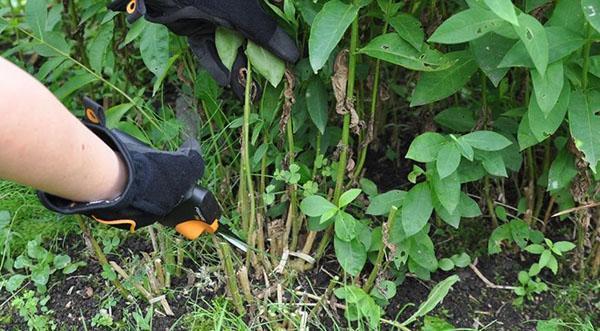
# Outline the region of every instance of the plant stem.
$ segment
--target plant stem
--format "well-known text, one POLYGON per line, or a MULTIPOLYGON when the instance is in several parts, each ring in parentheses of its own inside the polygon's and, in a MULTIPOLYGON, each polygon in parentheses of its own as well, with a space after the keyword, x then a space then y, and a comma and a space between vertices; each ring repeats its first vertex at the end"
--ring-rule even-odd
MULTIPOLYGON (((287 222, 291 222, 291 234, 292 238, 289 248, 291 251, 295 251, 298 242, 298 238, 302 223, 302 218, 298 216, 296 212, 297 208, 297 189, 296 184, 290 184, 289 187, 290 199, 290 203, 287 222)), ((288 145, 289 164, 291 165, 295 163, 295 155, 294 148, 295 150, 294 140, 293 129, 292 125, 293 121, 290 117, 286 126, 288 145)))
POLYGON ((588 86, 589 82, 589 75, 588 75, 590 63, 590 53, 593 40, 592 39, 592 31, 591 27, 588 22, 587 27, 587 38, 586 43, 584 47, 584 51, 583 57, 584 55, 584 60, 582 68, 582 84, 583 90, 586 90, 588 86))
MULTIPOLYGON (((340 145, 340 154, 337 167, 336 180, 333 201, 336 206, 343 191, 344 185, 344 180, 348 159, 348 146, 350 130, 350 114, 345 114, 343 118, 342 137, 340 145)), ((351 31, 351 35, 348 70, 348 80, 346 94, 346 99, 353 103, 356 71, 356 65, 357 61, 356 50, 358 46, 358 40, 359 36, 358 31, 359 15, 357 15, 352 24, 351 31)), ((316 253, 316 260, 320 259, 324 253, 331 239, 333 232, 333 225, 329 225, 320 243, 316 253)), ((353 0, 353 4, 358 4, 358 0, 353 0)))
MULTIPOLYGON (((84 236, 91 244, 97 259, 103 268, 112 268, 109 263, 102 249, 98 243, 93 236, 89 227, 84 219, 82 215, 77 215, 76 217, 84 236)), ((125 300, 130 300, 131 295, 129 293, 123 286, 119 280, 115 278, 111 282, 125 300)))
POLYGON ((219 243, 221 253, 222 261, 227 283, 227 287, 231 296, 233 303, 239 315, 245 315, 246 313, 240 293, 237 281, 237 279, 233 263, 231 250, 228 243, 223 242, 219 243))
POLYGON ((533 147, 531 147, 526 150, 529 182, 528 180, 528 187, 526 191, 526 197, 528 206, 527 211, 524 216, 524 220, 530 225, 532 224, 534 210, 535 208, 535 191, 536 167, 535 160, 533 154, 533 147))
POLYGON ((484 179, 484 190, 483 188, 484 197, 490 218, 492 219, 492 225, 494 229, 498 227, 498 222, 497 218, 495 214, 494 205, 494 203, 490 195, 490 180, 489 176, 485 176, 484 179))
POLYGON ((252 84, 252 66, 250 61, 248 61, 247 68, 244 107, 243 123, 242 162, 242 172, 241 177, 245 182, 245 186, 246 192, 243 192, 244 198, 249 200, 247 219, 248 230, 247 235, 249 248, 248 251, 246 264, 248 268, 255 248, 256 238, 254 231, 256 225, 255 220, 256 207, 254 189, 252 178, 250 156, 249 157, 250 135, 250 117, 252 108, 251 104, 252 84))
MULTIPOLYGON (((370 292, 374 285, 380 270, 385 254, 385 244, 381 242, 381 246, 379 249, 376 261, 372 270, 363 288, 366 293, 370 292)), ((389 214, 387 219, 388 229, 392 229, 398 209, 397 207, 393 206, 389 214)))
MULTIPOLYGON (((367 140, 361 148, 358 163, 353 175, 354 179, 359 177, 361 173, 365 163, 368 151, 368 147, 370 143, 369 139, 373 138, 369 136, 371 135, 375 136, 375 132, 368 132, 370 130, 374 130, 375 115, 377 107, 378 101, 380 81, 381 65, 381 60, 376 60, 374 78, 372 90, 370 110, 370 116, 369 123, 367 127, 367 140)), ((388 22, 386 19, 383 30, 383 34, 387 33, 388 27, 388 22)))
MULTIPOLYGON (((535 209, 533 214, 533 218, 535 219, 539 218, 543 205, 545 194, 545 188, 537 187, 536 196, 535 209)), ((546 139, 544 143, 544 158, 542 162, 542 174, 547 174, 549 170, 550 166, 551 150, 550 139, 546 139)))

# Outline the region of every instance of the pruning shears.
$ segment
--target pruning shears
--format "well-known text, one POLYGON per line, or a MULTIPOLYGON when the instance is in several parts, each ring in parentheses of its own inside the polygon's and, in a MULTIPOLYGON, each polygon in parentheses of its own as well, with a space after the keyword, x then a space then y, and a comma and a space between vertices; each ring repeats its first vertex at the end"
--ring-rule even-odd
POLYGON ((186 194, 185 200, 176 207, 172 212, 167 215, 161 223, 165 225, 174 227, 178 233, 182 235, 187 239, 194 240, 204 234, 214 234, 220 236, 236 247, 245 252, 248 250, 247 244, 232 231, 226 224, 220 223, 220 219, 222 215, 218 202, 211 192, 201 187, 196 187, 186 194))

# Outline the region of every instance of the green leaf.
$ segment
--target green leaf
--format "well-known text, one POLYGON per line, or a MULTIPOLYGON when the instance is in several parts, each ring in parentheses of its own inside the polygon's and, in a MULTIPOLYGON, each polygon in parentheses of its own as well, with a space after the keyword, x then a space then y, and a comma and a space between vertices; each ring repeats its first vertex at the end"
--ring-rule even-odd
POLYGON ((528 274, 529 276, 533 276, 538 275, 541 270, 541 268, 539 264, 537 263, 533 263, 530 267, 528 274))
POLYGON ((537 70, 533 70, 531 74, 537 104, 544 114, 548 115, 556 105, 564 85, 564 75, 562 62, 556 62, 548 66, 547 71, 545 75, 541 75, 537 70))
POLYGON ((538 142, 543 141, 555 133, 563 122, 566 115, 570 100, 571 94, 571 88, 569 82, 565 81, 563 88, 558 98, 558 101, 552 110, 545 115, 540 108, 535 98, 531 98, 529 108, 527 113, 529 129, 538 142))
POLYGON ((457 172, 454 172, 446 178, 442 179, 436 174, 431 176, 431 181, 432 187, 437 197, 442 205, 449 213, 453 213, 457 207, 460 201, 461 185, 457 172))
POLYGON ((515 30, 524 44, 526 49, 539 73, 543 76, 545 74, 549 59, 549 51, 548 40, 544 28, 538 20, 532 16, 522 13, 518 18, 520 26, 515 28, 515 30))
POLYGON ((350 189, 342 194, 339 199, 338 204, 338 208, 342 208, 346 206, 356 199, 362 192, 362 190, 360 189, 350 189))
POLYGON ((25 279, 27 279, 27 276, 19 274, 15 274, 9 278, 5 285, 8 292, 14 292, 20 288, 25 279))
POLYGON ((542 268, 548 265, 548 261, 549 263, 551 256, 552 258, 552 254, 550 250, 547 249, 542 252, 538 264, 539 262, 540 267, 542 268))
POLYGON ((85 264, 87 263, 80 261, 82 262, 72 263, 64 267, 62 271, 65 275, 71 274, 76 271, 79 267, 87 265, 85 264))
POLYGON ((313 195, 306 198, 301 202, 300 207, 301 211, 306 215, 310 217, 319 217, 328 211, 333 209, 337 210, 336 206, 324 198, 317 195, 313 195))
POLYGON ((17 269, 28 268, 32 266, 33 264, 32 262, 27 256, 23 255, 19 255, 16 259, 14 263, 13 267, 17 269))
POLYGON ((424 325, 421 331, 451 331, 456 330, 456 327, 444 320, 440 318, 432 316, 425 316, 424 321, 424 325))
POLYGON ((322 3, 315 3, 311 0, 299 0, 295 1, 295 5, 300 12, 304 20, 308 25, 312 25, 314 19, 322 7, 322 3))
POLYGON ((444 271, 449 271, 453 269, 454 268, 454 264, 453 261, 448 258, 444 258, 440 260, 439 260, 438 264, 440 269, 441 269, 444 271))
POLYGON ((145 29, 147 24, 152 24, 146 21, 147 20, 140 19, 128 27, 128 31, 124 41, 123 42, 119 47, 121 48, 124 47, 129 44, 133 41, 137 39, 145 29))
POLYGON ((144 132, 137 126, 134 123, 130 122, 119 122, 116 126, 115 128, 128 134, 147 144, 147 145, 151 145, 151 144, 148 138, 144 132))
POLYGON ((153 94, 152 94, 154 97, 159 90, 164 80, 167 76, 170 69, 181 54, 182 53, 179 53, 172 56, 164 67, 162 73, 158 76, 153 85, 153 94))
POLYGON ((377 37, 372 40, 363 48, 358 51, 360 53, 398 65, 412 70, 421 71, 436 71, 448 68, 451 64, 443 54, 436 50, 431 48, 427 44, 418 50, 404 40, 396 33, 389 33, 377 37))
POLYGON ((575 142, 577 149, 584 153, 584 158, 589 164, 591 169, 595 174, 600 154, 600 129, 600 120, 591 108, 588 100, 588 96, 578 89, 572 93, 570 101, 568 113, 570 130, 575 142))
POLYGON ((580 1, 558 1, 556 4, 552 15, 547 23, 550 26, 561 26, 567 28, 567 29, 579 34, 583 34, 585 32, 584 25, 586 21, 584 17, 584 13, 582 9, 580 1))
POLYGON ((513 45, 514 41, 494 33, 489 33, 484 36, 470 42, 470 48, 479 66, 485 74, 490 80, 494 86, 498 87, 499 83, 508 71, 508 68, 499 67, 499 65, 513 45))
POLYGON ((493 254, 497 254, 501 252, 501 246, 502 241, 507 240, 512 238, 509 224, 505 224, 498 227, 493 231, 488 240, 488 254, 492 255, 493 254))
POLYGON ((215 44, 219 57, 227 69, 231 71, 232 68, 238 55, 239 48, 242 46, 244 40, 242 36, 238 33, 232 30, 225 28, 221 27, 217 27, 215 34, 215 44))
POLYGON ((530 253, 538 255, 542 254, 545 250, 545 249, 542 245, 536 244, 532 244, 525 247, 525 250, 530 253))
MULTIPOLYGON (((549 46, 549 63, 553 63, 564 58, 580 48, 584 44, 585 40, 579 35, 560 26, 550 26, 545 28, 549 46)), ((509 67, 523 67, 534 68, 535 66, 528 53, 522 41, 517 41, 502 60, 498 67, 506 68, 509 67)))
POLYGON ((441 100, 457 92, 469 81, 471 77, 477 70, 478 66, 470 52, 466 51, 460 51, 447 54, 447 58, 455 63, 448 68, 443 70, 432 72, 426 72, 422 74, 412 95, 410 107, 420 106, 441 100))
POLYGON ((446 142, 448 140, 441 135, 437 133, 431 132, 426 132, 419 136, 414 139, 411 144, 407 153, 406 158, 425 163, 431 162, 437 159, 438 152, 446 142))
POLYGON ((511 0, 483 0, 486 4, 497 16, 514 25, 519 25, 518 19, 513 5, 511 0))
POLYGON ((61 33, 53 31, 49 31, 45 33, 45 37, 42 43, 34 45, 34 51, 38 53, 42 56, 49 57, 55 56, 64 57, 68 56, 70 54, 71 46, 66 40, 64 35, 61 33))
POLYGON ((522 220, 518 219, 514 219, 509 223, 510 227, 510 231, 512 239, 516 242, 519 247, 522 248, 526 247, 527 241, 529 239, 531 231, 528 224, 522 220))
POLYGON ((0 210, 0 229, 4 228, 8 226, 12 218, 10 212, 6 210, 0 210))
POLYGON ((491 131, 476 131, 460 137, 459 139, 468 144, 474 148, 485 151, 498 151, 503 149, 507 147, 512 144, 510 140, 498 133, 491 131))
POLYGON ((437 171, 440 178, 443 179, 449 176, 456 171, 460 164, 461 158, 461 153, 457 147, 455 142, 449 142, 442 147, 439 151, 437 156, 436 165, 437 171))
POLYGON ((439 113, 434 117, 434 121, 439 124, 445 127, 450 129, 454 132, 470 132, 475 125, 476 121, 471 110, 463 107, 451 107, 439 113))
POLYGON ((537 321, 535 329, 537 331, 562 331, 565 324, 562 320, 558 319, 552 319, 547 321, 541 320, 537 321))
POLYGON ((245 52, 251 64, 253 69, 266 78, 273 87, 277 87, 283 78, 285 71, 285 63, 279 58, 274 55, 270 52, 254 43, 249 41, 245 52))
POLYGON ((311 28, 309 40, 309 55, 311 66, 315 72, 319 71, 324 66, 330 55, 342 38, 346 31, 357 15, 360 8, 357 6, 346 4, 338 0, 335 0, 327 2, 316 16, 313 21, 311 28))
POLYGON ((325 223, 336 215, 339 211, 339 209, 338 208, 334 206, 334 207, 328 210, 321 215, 319 220, 319 224, 321 224, 321 225, 325 223))
POLYGON ((363 177, 359 181, 361 188, 370 199, 373 197, 378 195, 378 192, 377 185, 372 181, 367 178, 363 177))
POLYGON ((435 196, 432 197, 432 201, 436 215, 440 217, 444 222, 458 230, 460 225, 461 217, 460 211, 457 207, 452 214, 443 207, 436 194, 435 196))
POLYGON ((575 248, 576 247, 573 243, 565 241, 559 241, 554 244, 553 248, 562 253, 567 252, 575 248))
POLYGON ((426 301, 421 304, 415 313, 404 322, 403 323, 404 326, 413 322, 417 319, 426 315, 434 309, 446 296, 453 285, 461 279, 456 275, 454 275, 447 278, 436 285, 431 291, 426 301))
POLYGON ((464 253, 458 254, 456 254, 451 257, 451 259, 456 266, 456 267, 463 268, 467 267, 471 264, 471 260, 470 256, 466 253, 462 252, 464 253))
POLYGON ((45 286, 48 282, 50 274, 50 269, 49 265, 45 264, 39 264, 41 265, 37 265, 31 269, 31 280, 38 286, 45 286))
POLYGON ((527 272, 523 271, 520 271, 518 274, 518 279, 519 283, 525 285, 529 282, 530 278, 527 272))
POLYGON ((380 284, 372 289, 370 294, 378 298, 390 300, 388 299, 391 299, 396 295, 397 291, 396 285, 394 282, 387 280, 383 280, 385 281, 380 282, 380 284))
POLYGON ((339 212, 341 213, 337 213, 335 220, 335 233, 337 237, 341 240, 348 242, 352 241, 357 235, 357 225, 358 221, 355 220, 353 216, 349 214, 344 212, 339 212))
POLYGON ((411 236, 417 233, 423 229, 427 223, 433 211, 433 207, 431 197, 431 192, 427 183, 419 183, 412 188, 407 194, 403 203, 402 218, 402 226, 407 236, 411 236))
POLYGON ((72 77, 58 89, 54 91, 54 94, 58 99, 63 100, 72 94, 81 89, 85 86, 98 80, 96 77, 87 72, 82 72, 77 75, 72 77))
POLYGON ((600 32, 600 2, 597 0, 581 0, 581 5, 585 18, 596 31, 600 32))
POLYGON ((401 13, 389 19, 389 23, 399 36, 405 40, 417 50, 421 50, 424 44, 425 33, 424 32, 420 21, 413 16, 405 13, 401 13))
POLYGON ((461 192, 461 196, 460 201, 459 208, 461 216, 467 218, 472 218, 480 216, 482 214, 480 209, 476 201, 471 198, 463 192, 461 192))
POLYGON ((498 153, 486 152, 480 152, 479 157, 482 161, 482 165, 486 171, 490 174, 494 176, 504 177, 508 177, 506 170, 506 166, 502 154, 498 153))
POLYGON ((335 236, 334 239, 334 246, 336 258, 337 258, 344 271, 353 276, 358 276, 366 263, 367 255, 365 247, 356 239, 349 242, 344 241, 335 236))
POLYGON ((556 158, 552 163, 548 175, 548 180, 547 191, 555 192, 568 187, 571 182, 576 176, 578 173, 573 155, 569 152, 567 148, 563 148, 558 154, 556 158))
POLYGON ((32 240, 27 243, 27 252, 28 256, 34 259, 38 260, 42 260, 47 256, 49 252, 44 248, 41 246, 37 240, 32 240))
POLYGON ((110 21, 102 25, 101 25, 97 32, 95 36, 92 40, 87 49, 90 65, 93 71, 97 73, 102 73, 103 66, 105 57, 110 47, 113 38, 114 22, 110 21))
POLYGON ((434 246, 433 242, 429 236, 425 231, 422 231, 417 234, 408 240, 409 249, 409 253, 410 259, 423 268, 430 272, 434 272, 438 267, 438 262, 435 253, 434 246))
POLYGON ((324 134, 327 124, 328 118, 328 98, 325 86, 319 78, 313 78, 309 83, 305 95, 308 112, 313 122, 320 132, 322 134, 324 134))
POLYGON ((170 56, 169 51, 169 32, 166 26, 159 24, 155 24, 151 23, 146 25, 141 35, 140 48, 142 59, 147 68, 156 76, 160 76, 164 72, 170 56))
MULTIPOLYGON (((529 116, 523 116, 519 125, 517 136, 519 145, 520 151, 522 151, 529 147, 533 146, 539 143, 539 140, 535 136, 530 127, 529 116)), ((530 106, 533 101, 533 98, 530 102, 530 106)))
POLYGON ((59 269, 63 269, 64 268, 69 264, 71 263, 71 258, 67 255, 56 255, 54 258, 53 263, 55 268, 59 269))
POLYGON ((458 147, 462 156, 464 156, 467 160, 472 161, 474 160, 474 151, 471 145, 454 137, 455 136, 451 135, 452 139, 454 140, 458 147))
POLYGON ((370 198, 370 203, 367 209, 366 214, 376 216, 387 215, 391 210, 392 206, 399 207, 402 203, 406 195, 406 191, 397 190, 393 190, 378 195, 370 198))
POLYGON ((25 7, 25 22, 28 24, 34 35, 44 40, 44 35, 46 30, 47 16, 47 8, 48 4, 47 0, 31 0, 26 2, 25 7))
POLYGON ((430 42, 446 44, 454 44, 466 42, 482 37, 483 35, 500 27, 504 21, 489 11, 474 7, 458 13, 452 16, 444 22, 436 30, 428 40, 430 42))

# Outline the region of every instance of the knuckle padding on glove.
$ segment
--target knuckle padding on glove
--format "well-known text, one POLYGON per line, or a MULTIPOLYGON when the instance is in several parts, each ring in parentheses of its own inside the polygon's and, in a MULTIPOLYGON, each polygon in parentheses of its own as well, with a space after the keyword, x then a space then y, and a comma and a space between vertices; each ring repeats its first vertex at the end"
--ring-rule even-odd
POLYGON ((136 168, 137 176, 134 180, 134 185, 140 194, 138 194, 133 198, 132 205, 134 207, 152 214, 163 216, 169 213, 175 206, 179 204, 184 196, 195 183, 196 179, 201 177, 202 173, 202 169, 192 164, 200 164, 201 160, 197 152, 191 152, 189 156, 181 152, 166 153, 156 152, 148 153, 137 153, 133 155, 133 161, 136 168))

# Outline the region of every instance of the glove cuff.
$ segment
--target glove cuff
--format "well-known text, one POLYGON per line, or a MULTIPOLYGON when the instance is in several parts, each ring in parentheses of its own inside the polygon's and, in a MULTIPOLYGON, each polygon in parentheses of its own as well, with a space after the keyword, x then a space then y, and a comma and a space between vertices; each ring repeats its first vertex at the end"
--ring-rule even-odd
POLYGON ((130 204, 133 200, 132 189, 138 174, 131 154, 124 144, 109 130, 104 125, 105 121, 104 112, 100 106, 88 98, 84 98, 85 114, 85 119, 82 121, 85 126, 97 136, 113 150, 120 155, 126 167, 128 175, 126 185, 122 193, 117 197, 113 199, 88 202, 76 202, 69 200, 43 192, 38 191, 38 197, 43 205, 50 210, 63 214, 84 214, 88 215, 93 211, 101 211, 104 209, 121 209, 130 204))
POLYGON ((195 140, 189 140, 178 152, 166 152, 155 150, 135 138, 117 130, 111 130, 105 127, 105 120, 102 107, 87 98, 84 101, 86 115, 82 123, 122 157, 128 172, 128 177, 125 189, 121 195, 113 200, 88 202, 74 202, 43 192, 38 193, 39 199, 48 209, 64 214, 82 214, 90 216, 101 222, 116 226, 120 228, 134 230, 162 220, 164 216, 168 214, 186 198, 195 186, 196 182, 203 174, 203 163, 198 144, 195 140))

